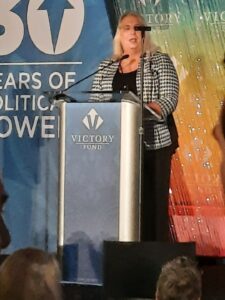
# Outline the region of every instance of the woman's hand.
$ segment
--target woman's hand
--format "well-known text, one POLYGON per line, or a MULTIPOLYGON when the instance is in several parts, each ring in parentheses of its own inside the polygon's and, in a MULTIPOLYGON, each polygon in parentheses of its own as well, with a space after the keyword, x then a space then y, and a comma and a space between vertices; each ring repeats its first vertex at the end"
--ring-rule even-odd
POLYGON ((154 110, 157 114, 161 116, 162 114, 161 108, 158 103, 154 102, 150 102, 146 105, 149 105, 147 106, 154 110))

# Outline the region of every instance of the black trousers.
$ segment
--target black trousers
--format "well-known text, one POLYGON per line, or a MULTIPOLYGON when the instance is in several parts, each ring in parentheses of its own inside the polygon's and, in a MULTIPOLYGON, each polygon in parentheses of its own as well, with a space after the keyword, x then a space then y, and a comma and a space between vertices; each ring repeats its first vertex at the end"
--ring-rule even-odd
POLYGON ((141 241, 169 241, 169 220, 168 209, 169 187, 170 181, 171 161, 172 153, 173 155, 172 147, 167 147, 157 150, 144 150, 143 165, 142 195, 141 216, 141 241))

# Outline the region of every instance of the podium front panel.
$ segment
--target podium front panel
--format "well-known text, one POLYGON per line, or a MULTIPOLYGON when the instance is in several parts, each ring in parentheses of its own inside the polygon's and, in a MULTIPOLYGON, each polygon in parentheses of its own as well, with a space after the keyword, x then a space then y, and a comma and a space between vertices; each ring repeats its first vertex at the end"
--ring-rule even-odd
MULTIPOLYGON (((128 151, 121 144, 126 135, 126 123, 122 113, 128 110, 130 115, 136 115, 137 104, 125 103, 90 103, 68 104, 64 103, 61 108, 60 156, 60 193, 59 212, 59 248, 62 256, 63 280, 84 284, 102 284, 102 246, 104 240, 127 240, 133 240, 137 239, 138 220, 137 203, 138 190, 134 194, 134 200, 130 199, 130 195, 126 192, 126 188, 121 189, 121 183, 125 184, 129 179, 123 178, 126 174, 126 165, 130 160, 121 153, 128 151), (122 220, 124 208, 127 212, 128 207, 127 217, 132 218, 131 234, 122 220), (122 203, 124 198, 127 204, 122 203)), ((134 130, 135 138, 133 143, 138 144, 138 133, 134 130)), ((131 183, 137 185, 136 174, 131 179, 131 183)), ((134 151, 139 150, 136 144, 134 151)))

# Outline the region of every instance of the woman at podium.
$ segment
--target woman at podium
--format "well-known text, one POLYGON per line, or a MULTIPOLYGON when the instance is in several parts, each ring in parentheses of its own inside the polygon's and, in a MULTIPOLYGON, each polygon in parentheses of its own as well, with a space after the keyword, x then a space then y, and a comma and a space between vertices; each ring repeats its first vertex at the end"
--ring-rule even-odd
POLYGON ((171 161, 172 156, 178 146, 178 137, 175 123, 172 114, 176 108, 178 100, 179 86, 178 77, 172 61, 168 55, 160 52, 158 47, 152 42, 149 35, 146 31, 151 30, 146 24, 144 18, 137 13, 131 11, 123 14, 120 18, 114 40, 113 55, 112 60, 104 60, 99 67, 99 71, 95 76, 92 89, 94 91, 113 91, 115 92, 127 90, 131 91, 142 99, 144 105, 150 108, 159 116, 158 121, 150 119, 143 118, 144 135, 143 140, 143 188, 141 222, 141 241, 168 241, 169 237, 169 227, 168 204, 171 161))

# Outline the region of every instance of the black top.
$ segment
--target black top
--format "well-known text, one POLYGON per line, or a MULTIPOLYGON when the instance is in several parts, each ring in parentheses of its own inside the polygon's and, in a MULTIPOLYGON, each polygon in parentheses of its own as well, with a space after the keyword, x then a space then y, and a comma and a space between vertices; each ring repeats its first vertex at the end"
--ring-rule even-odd
POLYGON ((137 95, 136 78, 137 70, 127 73, 120 73, 118 69, 113 79, 112 86, 112 88, 114 92, 125 91, 131 91, 135 94, 137 95))
MULTIPOLYGON (((135 94, 137 95, 136 77, 137 71, 137 70, 127 73, 123 73, 119 72, 119 69, 118 69, 113 79, 112 85, 112 89, 114 92, 127 91, 131 91, 135 94)), ((168 129, 169 129, 171 137, 172 144, 171 146, 174 153, 175 151, 178 146, 178 135, 177 130, 174 119, 172 114, 169 114, 167 118, 168 129)), ((145 119, 145 112, 146 114, 145 108, 143 112, 144 116, 145 137, 145 140, 148 140, 148 134, 153 135, 154 133, 152 132, 153 130, 151 123, 152 122, 147 119, 145 119)), ((148 116, 148 111, 147 114, 148 116)))

